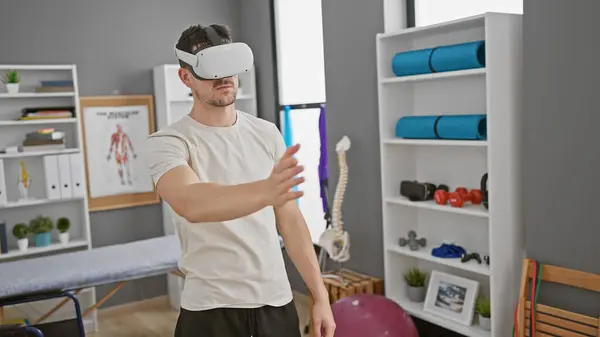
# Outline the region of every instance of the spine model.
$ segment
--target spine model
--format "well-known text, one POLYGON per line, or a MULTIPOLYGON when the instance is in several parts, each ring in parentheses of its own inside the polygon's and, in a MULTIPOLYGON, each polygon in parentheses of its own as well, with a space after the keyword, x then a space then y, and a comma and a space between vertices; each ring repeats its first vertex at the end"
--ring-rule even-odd
POLYGON ((348 233, 343 229, 342 212, 342 204, 348 179, 348 167, 346 161, 346 152, 350 146, 349 138, 345 136, 337 144, 336 149, 340 173, 333 202, 331 228, 326 229, 319 239, 319 244, 328 254, 332 260, 340 263, 347 262, 350 258, 350 238, 348 233))
POLYGON ((343 200, 348 180, 348 168, 346 158, 346 153, 350 147, 350 141, 348 137, 344 136, 338 143, 336 147, 337 156, 339 168, 339 176, 334 197, 332 211, 332 226, 334 229, 343 230, 342 207, 343 200))

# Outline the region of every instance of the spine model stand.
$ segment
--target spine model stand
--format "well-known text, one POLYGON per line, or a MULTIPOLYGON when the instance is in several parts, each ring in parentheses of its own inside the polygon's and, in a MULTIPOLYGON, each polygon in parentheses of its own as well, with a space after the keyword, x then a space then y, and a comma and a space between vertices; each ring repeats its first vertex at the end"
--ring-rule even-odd
POLYGON ((349 234, 343 229, 342 210, 342 204, 348 180, 348 168, 346 160, 346 153, 350 147, 350 139, 345 135, 337 144, 336 149, 339 168, 339 176, 333 203, 332 212, 332 226, 324 231, 319 240, 319 244, 327 253, 332 260, 339 263, 347 262, 350 258, 350 241, 349 234))

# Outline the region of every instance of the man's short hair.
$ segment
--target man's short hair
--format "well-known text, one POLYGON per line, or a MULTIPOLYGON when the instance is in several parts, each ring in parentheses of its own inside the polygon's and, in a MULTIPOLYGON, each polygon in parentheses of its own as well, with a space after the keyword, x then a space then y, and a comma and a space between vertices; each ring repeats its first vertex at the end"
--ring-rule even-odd
MULTIPOLYGON (((193 54, 195 54, 201 50, 213 46, 204 29, 208 26, 198 25, 193 25, 183 31, 176 45, 177 49, 193 54)), ((224 43, 231 43, 232 41, 231 31, 229 27, 225 25, 213 24, 209 26, 212 27, 224 43)), ((184 68, 190 68, 190 66, 179 59, 180 66, 184 68)))

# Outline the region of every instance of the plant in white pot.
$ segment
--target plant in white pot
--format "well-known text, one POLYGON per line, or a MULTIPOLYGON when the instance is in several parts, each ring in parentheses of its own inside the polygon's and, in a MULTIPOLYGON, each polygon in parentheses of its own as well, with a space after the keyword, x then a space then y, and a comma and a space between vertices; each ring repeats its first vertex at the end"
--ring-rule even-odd
POLYGON ((425 301, 426 291, 426 282, 427 274, 417 268, 412 268, 407 271, 404 276, 405 280, 407 284, 406 293, 407 297, 410 301, 419 303, 425 301))
POLYGON ((491 328, 491 304, 490 300, 486 297, 482 296, 477 300, 476 307, 476 312, 478 315, 478 323, 481 328, 490 332, 491 328))
POLYGON ((27 251, 29 243, 29 241, 28 237, 30 232, 28 226, 23 223, 17 223, 13 228, 13 234, 17 239, 18 249, 22 252, 27 251))
POLYGON ((8 93, 11 94, 15 94, 19 92, 20 77, 19 73, 15 70, 9 70, 4 74, 3 79, 3 84, 4 82, 8 93))
POLYGON ((67 244, 69 241, 69 233, 68 231, 70 227, 70 221, 67 217, 62 217, 58 219, 57 220, 56 226, 59 232, 59 239, 61 244, 67 244))

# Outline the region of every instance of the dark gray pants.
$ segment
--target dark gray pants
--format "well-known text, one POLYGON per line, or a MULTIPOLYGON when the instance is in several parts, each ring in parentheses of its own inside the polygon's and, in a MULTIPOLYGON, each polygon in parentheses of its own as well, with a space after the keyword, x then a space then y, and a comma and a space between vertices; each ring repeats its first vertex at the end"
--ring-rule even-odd
POLYGON ((220 308, 203 311, 189 311, 181 308, 175 330, 174 337, 290 337, 301 337, 298 315, 293 301, 281 307, 265 306, 251 309, 233 308, 220 308))

